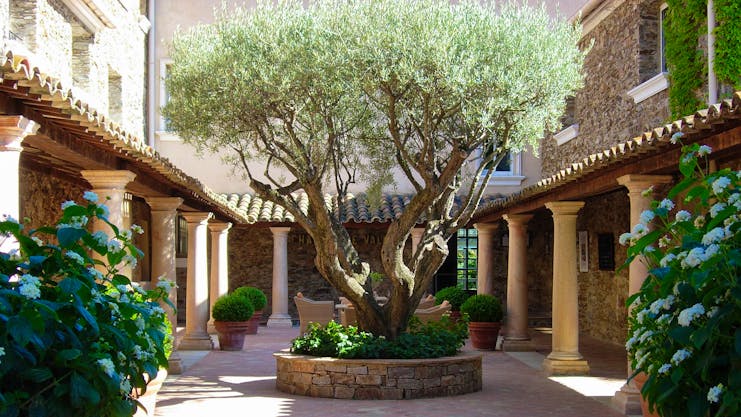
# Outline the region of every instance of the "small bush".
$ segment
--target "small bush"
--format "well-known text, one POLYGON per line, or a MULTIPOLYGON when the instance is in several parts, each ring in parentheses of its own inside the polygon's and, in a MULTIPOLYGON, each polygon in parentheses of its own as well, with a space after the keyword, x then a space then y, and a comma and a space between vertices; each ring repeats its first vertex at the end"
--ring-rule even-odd
POLYGON ((251 303, 255 311, 263 310, 267 304, 267 298, 264 292, 256 287, 248 286, 243 286, 235 289, 231 294, 242 296, 248 299, 251 303))
POLYGON ((432 358, 455 355, 459 349, 463 346, 468 335, 465 323, 454 323, 447 318, 443 318, 440 322, 422 324, 416 319, 411 320, 409 331, 399 336, 396 340, 392 341, 361 331, 355 326, 345 327, 332 321, 325 327, 312 324, 306 334, 293 340, 291 351, 295 353, 317 356, 324 356, 353 359, 365 359, 392 358, 399 359, 432 358))
POLYGON ((446 299, 451 305, 451 310, 455 311, 459 311, 462 304, 470 297, 468 293, 464 290, 456 286, 451 287, 447 287, 440 290, 435 294, 435 304, 437 305, 441 304, 446 299))
POLYGON ((498 322, 502 320, 503 316, 503 311, 500 301, 494 296, 486 294, 479 294, 471 297, 462 304, 460 311, 468 316, 469 321, 474 322, 498 322))
POLYGON ((250 319, 254 313, 254 309, 248 298, 241 296, 232 294, 228 294, 219 298, 215 303, 212 310, 212 317, 217 321, 229 322, 246 321, 250 319))

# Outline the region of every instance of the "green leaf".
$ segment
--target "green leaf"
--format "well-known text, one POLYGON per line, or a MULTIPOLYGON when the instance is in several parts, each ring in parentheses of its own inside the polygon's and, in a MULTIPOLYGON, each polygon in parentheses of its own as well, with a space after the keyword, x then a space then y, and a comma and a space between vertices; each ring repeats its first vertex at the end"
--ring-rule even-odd
POLYGON ((87 230, 75 228, 63 227, 57 230, 57 237, 59 244, 63 247, 67 247, 73 244, 79 240, 83 236, 87 234, 87 230))
POLYGON ((90 314, 90 313, 82 303, 79 297, 75 296, 73 304, 75 308, 80 314, 84 319, 91 326, 93 330, 97 333, 99 332, 99 327, 95 317, 90 314))
POLYGON ((688 417, 705 417, 707 414, 707 402, 705 397, 706 393, 692 392, 688 401, 688 417))
POLYGON ((737 355, 741 357, 741 328, 735 330, 735 350, 737 355))
POLYGON ((29 256, 29 262, 31 266, 37 266, 42 264, 47 258, 47 256, 37 255, 33 256, 29 256))
POLYGON ((71 277, 67 277, 60 281, 58 285, 61 290, 65 293, 70 294, 78 292, 82 286, 82 283, 76 278, 71 277))
POLYGON ((690 337, 696 349, 698 349, 702 347, 712 332, 712 329, 706 326, 705 326, 698 329, 692 333, 691 337, 690 337))
POLYGON ((21 374, 23 378, 31 381, 35 383, 41 383, 53 377, 53 375, 50 369, 46 367, 41 367, 37 368, 33 368, 25 370, 21 374))
POLYGON ((87 208, 79 205, 73 205, 64 209, 63 214, 64 212, 64 216, 63 219, 75 216, 84 216, 88 215, 87 208))
POLYGON ((676 327, 669 330, 669 336, 681 344, 686 345, 690 344, 690 336, 692 332, 692 328, 686 327, 676 327))
POLYGON ((680 182, 670 190, 667 196, 670 200, 675 200, 677 196, 685 190, 690 186, 696 181, 694 178, 690 177, 686 178, 680 182))
POLYGON ((61 361, 68 361, 76 359, 81 356, 81 351, 78 349, 67 349, 60 351, 57 355, 57 359, 61 361))
POLYGON ((70 379, 70 397, 73 405, 78 406, 85 406, 84 402, 88 402, 94 406, 100 402, 100 394, 95 389, 93 385, 86 379, 77 372, 72 372, 70 379))
POLYGON ((8 320, 7 327, 8 332, 20 346, 25 347, 34 335, 34 332, 31 323, 24 317, 19 315, 12 317, 8 320))

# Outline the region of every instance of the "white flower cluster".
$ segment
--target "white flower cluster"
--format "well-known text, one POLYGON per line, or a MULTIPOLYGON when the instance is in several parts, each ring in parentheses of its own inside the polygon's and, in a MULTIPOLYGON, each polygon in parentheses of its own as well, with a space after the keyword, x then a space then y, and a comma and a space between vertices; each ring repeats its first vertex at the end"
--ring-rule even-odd
POLYGON ((725 386, 721 383, 709 389, 708 393, 707 394, 707 400, 712 403, 718 403, 720 399, 721 396, 725 390, 725 386))
POLYGON ((97 360, 97 363, 104 373, 110 377, 112 377, 115 373, 115 366, 111 359, 107 358, 105 358, 97 360))
POLYGON ((77 205, 76 204, 76 202, 72 200, 70 200, 63 202, 61 205, 62 210, 63 210, 69 207, 77 205))
POLYGON ((92 203, 97 203, 99 199, 97 194, 91 191, 85 191, 82 198, 92 203))
POLYGON ((157 284, 157 287, 163 289, 165 293, 169 293, 172 289, 176 288, 176 287, 175 283, 162 277, 161 276, 157 284))
POLYGON ((691 307, 681 311, 678 317, 678 323, 683 327, 688 327, 694 319, 701 316, 705 314, 705 308, 701 303, 697 303, 691 307))
POLYGON ((658 373, 661 374, 665 375, 668 374, 671 368, 671 364, 665 363, 658 369, 658 373))
POLYGON ((57 229, 69 228, 80 229, 84 229, 87 225, 89 221, 88 217, 83 215, 83 216, 71 216, 68 223, 61 223, 57 225, 57 229))
POLYGON ((41 282, 38 278, 29 274, 25 274, 20 277, 19 283, 19 293, 29 299, 35 299, 39 298, 41 294, 40 290, 40 286, 41 282))
POLYGON ((65 255, 65 256, 69 258, 75 262, 80 265, 84 265, 85 261, 83 257, 77 253, 73 251, 67 251, 65 255))
POLYGON ((676 351, 672 357, 671 362, 672 364, 677 365, 691 356, 691 351, 687 349, 681 349, 677 351, 676 351))
POLYGON ((98 245, 102 246, 106 246, 108 242, 108 237, 106 233, 102 231, 97 231, 92 234, 93 239, 95 240, 98 245))

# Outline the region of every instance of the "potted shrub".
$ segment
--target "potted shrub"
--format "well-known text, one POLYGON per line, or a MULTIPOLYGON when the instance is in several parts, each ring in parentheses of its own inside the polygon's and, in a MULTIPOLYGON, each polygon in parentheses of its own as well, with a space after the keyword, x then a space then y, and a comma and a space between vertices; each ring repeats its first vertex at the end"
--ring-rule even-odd
POLYGON ((242 350, 246 333, 249 325, 249 321, 253 314, 254 309, 248 298, 230 293, 219 298, 214 304, 212 312, 212 316, 214 319, 214 326, 218 333, 219 346, 221 350, 234 351, 242 350))
POLYGON ((231 294, 242 296, 248 299, 253 306, 254 312, 249 321, 249 327, 246 334, 257 334, 259 322, 262 317, 263 310, 267 304, 267 298, 263 291, 255 287, 249 286, 242 286, 234 290, 231 294))
POLYGON ((469 333, 473 347, 477 349, 490 350, 494 350, 495 348, 503 316, 503 310, 500 302, 496 297, 486 294, 478 294, 467 299, 461 306, 460 310, 467 317, 469 321, 468 325, 469 333))
POLYGON ((435 304, 438 305, 447 300, 451 306, 451 312, 450 316, 453 321, 457 321, 461 315, 460 310, 462 305, 470 296, 466 291, 456 286, 450 286, 452 287, 447 287, 440 290, 435 294, 435 304))

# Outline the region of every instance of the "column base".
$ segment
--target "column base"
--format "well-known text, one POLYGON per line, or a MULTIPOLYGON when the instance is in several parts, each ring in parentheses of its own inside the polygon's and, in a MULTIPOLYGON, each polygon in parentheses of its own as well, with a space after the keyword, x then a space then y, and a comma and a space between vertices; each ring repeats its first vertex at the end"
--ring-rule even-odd
POLYGON ((207 333, 210 335, 215 335, 218 333, 215 328, 213 321, 213 319, 212 319, 208 321, 207 326, 207 333))
POLYGON ((287 315, 282 314, 278 315, 279 314, 275 314, 270 316, 267 322, 267 328, 288 328, 293 327, 293 323, 291 317, 287 315))
POLYGON ((177 348, 179 350, 213 350, 213 342, 211 338, 208 334, 202 335, 192 335, 190 336, 186 334, 181 341, 177 348))
POLYGON ((183 368, 182 361, 178 352, 174 349, 168 359, 168 374, 180 374, 183 372, 183 368))
POLYGON ((583 359, 575 360, 567 360, 547 358, 543 361, 542 368, 546 375, 589 375, 589 366, 587 361, 583 359))
POLYGON ((502 344, 502 350, 506 352, 518 352, 535 351, 535 345, 532 339, 523 339, 519 340, 515 339, 509 339, 505 338, 502 344))
POLYGON ((622 386, 620 390, 615 393, 611 400, 613 407, 617 409, 620 412, 626 415, 642 415, 642 411, 640 402, 641 396, 637 388, 632 381, 622 386))

